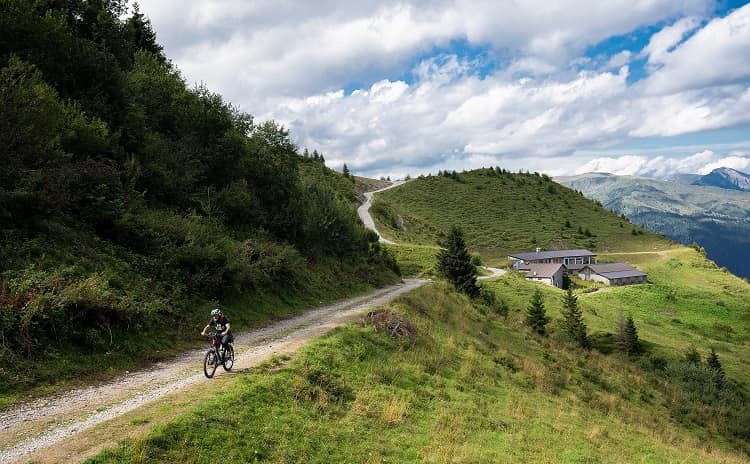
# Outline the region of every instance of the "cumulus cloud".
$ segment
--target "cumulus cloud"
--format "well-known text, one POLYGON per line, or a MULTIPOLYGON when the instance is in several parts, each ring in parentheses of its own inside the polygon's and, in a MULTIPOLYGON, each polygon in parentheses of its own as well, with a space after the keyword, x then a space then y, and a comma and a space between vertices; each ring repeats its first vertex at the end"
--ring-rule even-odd
MULTIPOLYGON (((142 10, 151 18, 160 40, 189 82, 203 82, 260 119, 277 119, 290 128, 299 145, 322 151, 333 167, 346 163, 356 172, 375 176, 467 168, 497 164, 549 172, 578 170, 581 165, 627 173, 657 175, 670 169, 691 169, 701 159, 705 168, 722 157, 677 159, 642 156, 591 159, 573 156, 583 148, 603 150, 634 138, 671 136, 750 123, 750 5, 710 21, 705 16, 715 7, 713 0, 630 0, 553 2, 469 0, 270 2, 230 0, 141 0, 142 10), (605 39, 657 24, 666 24, 641 51, 618 50, 592 59, 582 54, 587 48, 605 39), (633 84, 630 67, 637 60, 647 60, 646 77, 633 84), (455 52, 455 42, 487 51, 487 57, 455 52), (488 71, 485 59, 497 61, 488 71)), ((729 162, 741 164, 744 154, 729 162)))
POLYGON ((661 156, 649 157, 641 155, 626 155, 618 157, 602 157, 593 159, 565 174, 581 174, 591 172, 604 172, 619 175, 628 175, 659 178, 667 178, 675 174, 699 174, 704 175, 719 167, 728 167, 743 171, 750 169, 750 156, 739 154, 730 154, 726 156, 719 155, 710 150, 705 150, 687 157, 669 157, 661 156))
POLYGON ((641 56, 647 56, 648 62, 652 65, 662 64, 671 51, 679 44, 688 33, 696 29, 700 22, 698 18, 694 17, 689 17, 681 19, 670 26, 664 28, 652 35, 647 46, 641 51, 641 56))
POLYGON ((670 52, 658 49, 657 58, 662 67, 651 76, 645 84, 647 92, 654 94, 672 93, 709 86, 714 87, 745 82, 750 79, 750 7, 749 3, 725 17, 714 19, 683 43, 670 52))

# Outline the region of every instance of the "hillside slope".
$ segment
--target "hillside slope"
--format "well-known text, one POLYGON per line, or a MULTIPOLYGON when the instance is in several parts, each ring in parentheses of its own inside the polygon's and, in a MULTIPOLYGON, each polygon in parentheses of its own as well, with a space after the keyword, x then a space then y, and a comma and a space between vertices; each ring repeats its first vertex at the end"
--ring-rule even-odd
POLYGON ((750 277, 750 193, 707 187, 685 185, 645 178, 594 173, 558 179, 561 183, 582 191, 591 198, 600 201, 606 207, 624 215, 634 222, 645 226, 684 244, 697 243, 704 247, 709 258, 726 267, 739 276, 750 277))
POLYGON ((532 250, 538 246, 545 249, 584 248, 599 251, 617 251, 661 249, 669 246, 668 240, 635 226, 625 219, 614 214, 575 191, 554 182, 549 177, 532 174, 518 174, 492 169, 482 169, 458 174, 457 179, 441 176, 430 176, 417 178, 397 188, 377 194, 370 213, 376 218, 378 230, 387 238, 402 243, 434 246, 453 224, 461 227, 472 250, 479 253, 491 263, 502 263, 509 253, 532 250))
POLYGON ((147 19, 137 9, 125 16, 123 2, 33 2, 8 0, 0 10, 0 238, 0 408, 18 398, 57 383, 78 381, 80 376, 104 377, 171 354, 195 342, 209 309, 219 304, 227 310, 236 329, 299 310, 308 303, 329 300, 398 280, 396 267, 356 217, 354 182, 325 167, 322 156, 302 154, 285 129, 272 121, 257 121, 205 87, 190 88, 163 52, 147 19))
POLYGON ((209 462, 214 454, 227 448, 232 460, 278 462, 633 462, 744 463, 750 458, 750 324, 749 284, 715 265, 699 252, 637 229, 589 200, 538 175, 505 175, 505 179, 479 172, 463 173, 458 178, 421 178, 383 193, 383 224, 392 223, 392 233, 423 245, 398 245, 394 249, 424 249, 424 256, 433 256, 442 225, 430 225, 425 217, 448 223, 459 217, 478 251, 505 227, 518 229, 519 241, 509 246, 523 246, 523 228, 547 231, 549 243, 593 240, 602 261, 626 261, 650 273, 648 284, 609 288, 581 287, 576 290, 592 349, 582 351, 562 331, 562 290, 529 282, 513 270, 481 285, 495 296, 471 301, 439 282, 407 294, 396 302, 314 344, 289 363, 280 358, 265 369, 243 375, 219 397, 137 439, 123 442, 117 449, 102 454, 91 462, 169 462, 187 460, 209 462), (614 342, 619 311, 633 317, 644 351, 634 355, 621 354, 614 342), (534 290, 541 290, 549 318, 546 337, 533 334, 523 321, 534 290), (550 227, 578 213, 579 206, 583 234, 576 234, 577 226, 550 227), (704 361, 714 349, 726 374, 722 377, 704 361), (498 225, 484 216, 508 210, 510 219, 498 225), (481 192, 497 186, 500 193, 486 193, 498 203, 485 202, 481 192))
POLYGON ((715 169, 710 173, 692 182, 693 185, 710 186, 733 190, 750 191, 750 175, 727 167, 723 167, 715 169))
MULTIPOLYGON (((509 275, 496 281, 493 289, 510 303, 511 310, 507 319, 494 313, 492 308, 472 302, 439 283, 414 291, 357 324, 352 324, 309 346, 286 367, 283 359, 241 377, 216 399, 203 404, 143 437, 130 440, 90 461, 94 463, 139 462, 210 462, 217 452, 236 462, 452 462, 497 463, 536 462, 559 463, 590 462, 614 463, 627 462, 742 463, 748 460, 747 422, 750 415, 741 390, 735 384, 712 405, 697 398, 692 386, 680 383, 669 373, 684 367, 674 350, 664 359, 660 340, 653 340, 645 322, 637 322, 652 353, 639 358, 598 351, 582 352, 568 344, 557 332, 560 291, 544 288, 548 310, 554 318, 551 337, 532 336, 521 323, 528 296, 536 286, 509 275), (392 329, 398 326, 409 330, 392 337, 392 329)), ((613 307, 586 301, 586 320, 597 331, 612 331, 613 307)), ((732 377, 747 367, 747 359, 722 353, 732 377)), ((665 324, 664 333, 681 331, 678 326, 665 324)), ((739 339, 726 346, 735 349, 743 343, 739 339)))

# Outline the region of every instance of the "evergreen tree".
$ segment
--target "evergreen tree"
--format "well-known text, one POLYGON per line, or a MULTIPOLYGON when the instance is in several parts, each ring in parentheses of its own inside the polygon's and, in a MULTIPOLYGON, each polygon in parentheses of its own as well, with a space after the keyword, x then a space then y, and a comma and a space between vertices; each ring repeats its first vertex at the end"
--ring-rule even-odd
POLYGON ((139 4, 136 2, 133 6, 133 12, 131 17, 126 20, 125 25, 125 29, 129 39, 136 50, 145 50, 151 53, 155 56, 162 62, 167 62, 163 54, 163 47, 157 43, 156 36, 153 30, 150 20, 141 13, 139 4))
POLYGON ((456 289, 465 293, 472 298, 479 294, 479 288, 476 282, 477 273, 465 244, 462 231, 458 227, 453 226, 449 233, 443 249, 437 254, 438 267, 439 273, 454 285, 456 289))
POLYGON ((346 163, 344 163, 343 168, 343 176, 347 178, 351 177, 350 176, 350 172, 348 167, 346 163))
POLYGON ((636 354, 640 353, 642 349, 634 321, 631 316, 628 316, 626 320, 626 324, 625 328, 627 352, 630 354, 636 354))
POLYGON ((541 335, 544 335, 546 330, 545 327, 549 321, 546 315, 546 311, 544 305, 541 291, 537 288, 535 291, 527 311, 525 322, 529 326, 536 332, 541 335))
POLYGON ((614 337, 614 342, 615 346, 618 351, 627 352, 626 320, 626 319, 622 310, 621 309, 618 313, 614 337))
POLYGON ((712 347, 710 353, 706 360, 707 366, 716 372, 717 376, 717 384, 720 388, 724 386, 726 381, 726 376, 722 366, 714 349, 712 347))
POLYGON ((564 331, 570 339, 576 341, 582 348, 589 348, 590 344, 586 334, 586 327, 583 319, 582 312, 577 303, 577 298, 573 293, 572 289, 568 288, 566 293, 563 298, 563 322, 562 326, 564 331))
POLYGON ((619 351, 630 354, 636 354, 641 353, 642 349, 635 324, 631 316, 625 317, 621 310, 618 315, 618 318, 615 335, 615 346, 619 351))

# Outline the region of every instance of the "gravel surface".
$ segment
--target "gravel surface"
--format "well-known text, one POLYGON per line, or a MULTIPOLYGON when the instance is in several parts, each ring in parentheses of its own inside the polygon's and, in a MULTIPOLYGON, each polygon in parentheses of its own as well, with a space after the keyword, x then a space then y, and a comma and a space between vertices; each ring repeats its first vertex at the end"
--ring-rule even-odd
POLYGON ((375 232, 378 235, 380 243, 393 244, 395 243, 382 237, 375 227, 374 221, 369 212, 369 208, 371 207, 374 194, 380 192, 396 187, 403 184, 403 181, 399 181, 387 187, 373 191, 364 193, 366 200, 358 209, 357 212, 365 227, 375 232))
MULTIPOLYGON (((0 413, 0 463, 16 462, 31 453, 58 443, 72 435, 119 416, 156 400, 163 396, 202 381, 207 381, 202 372, 202 363, 206 348, 187 352, 167 362, 163 362, 141 371, 130 373, 103 384, 74 390, 13 407, 0 413)), ((250 366, 259 359, 263 359, 282 345, 291 341, 303 342, 315 337, 372 307, 384 304, 400 295, 424 284, 425 280, 406 280, 400 284, 374 291, 365 295, 311 310, 295 317, 275 322, 265 327, 235 336, 236 367, 250 366)), ((220 368, 217 375, 223 372, 220 368)))

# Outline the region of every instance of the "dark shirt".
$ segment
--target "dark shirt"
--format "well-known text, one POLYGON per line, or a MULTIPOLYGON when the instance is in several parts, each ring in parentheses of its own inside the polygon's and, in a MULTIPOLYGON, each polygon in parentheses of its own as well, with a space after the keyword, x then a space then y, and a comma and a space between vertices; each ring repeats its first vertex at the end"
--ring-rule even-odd
POLYGON ((209 326, 213 326, 217 332, 223 332, 226 330, 226 326, 230 323, 229 318, 222 314, 216 321, 212 316, 209 320, 207 324, 209 326))

